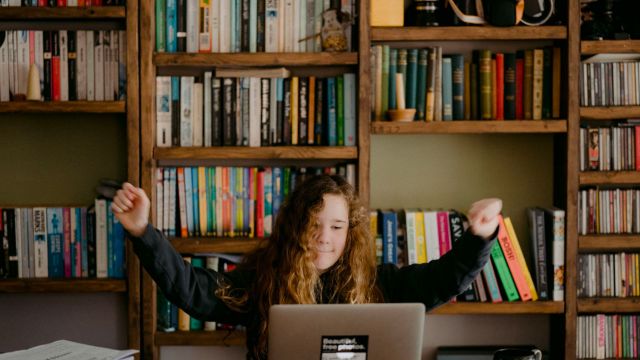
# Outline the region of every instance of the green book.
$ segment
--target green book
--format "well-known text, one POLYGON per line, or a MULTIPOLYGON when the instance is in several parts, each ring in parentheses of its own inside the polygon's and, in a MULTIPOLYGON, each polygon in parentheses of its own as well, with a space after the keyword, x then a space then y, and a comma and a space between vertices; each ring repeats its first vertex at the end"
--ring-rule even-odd
MULTIPOLYGON (((402 75, 405 86, 405 90, 406 89, 407 79, 407 49, 398 49, 397 54, 397 73, 401 73, 402 75)), ((406 98, 406 91, 405 93, 405 100, 406 98)))
POLYGON ((156 0, 155 3, 156 35, 156 52, 165 52, 166 50, 166 0, 156 0))
POLYGON ((176 330, 174 326, 172 326, 171 313, 171 304, 166 298, 162 292, 158 287, 157 290, 157 296, 156 300, 157 308, 157 330, 164 332, 172 332, 176 330))
POLYGON ((427 66, 428 49, 420 49, 418 55, 417 79, 416 114, 416 120, 423 121, 426 119, 425 116, 426 98, 427 66))
MULTIPOLYGON (((190 331, 198 331, 203 329, 203 323, 202 321, 191 316, 190 318, 190 322, 189 327, 190 331)), ((203 268, 205 267, 204 260, 202 257, 192 257, 191 262, 192 267, 197 268, 203 268)))
POLYGON ((451 54, 452 80, 452 116, 453 120, 464 120, 464 95, 465 91, 464 86, 464 56, 460 54, 451 54))
POLYGON ((389 68, 389 77, 388 81, 389 85, 389 89, 388 108, 391 109, 397 109, 396 98, 396 83, 397 63, 398 49, 390 49, 389 68))
POLYGON ((345 146, 345 139, 344 108, 344 79, 342 75, 336 76, 336 83, 337 91, 336 96, 337 100, 336 115, 337 123, 336 121, 337 141, 337 146, 345 146))
POLYGON ((490 50, 481 50, 480 53, 479 74, 480 100, 480 115, 482 120, 489 120, 493 118, 492 111, 492 76, 491 65, 492 55, 490 50))
POLYGON ((418 49, 409 49, 407 56, 407 73, 405 87, 405 100, 406 108, 411 109, 416 108, 417 79, 418 53, 418 49))
POLYGON ((516 120, 516 53, 505 53, 504 56, 504 120, 516 120))
POLYGON ((495 266, 502 285, 505 292, 506 297, 508 301, 514 301, 519 299, 519 296, 511 275, 503 253, 501 249, 498 240, 493 245, 491 249, 491 257, 493 261, 495 266))
POLYGON ((287 167, 286 166, 283 170, 283 186, 282 190, 283 194, 283 199, 287 198, 290 192, 291 182, 291 168, 287 167))
POLYGON ((386 114, 389 107, 389 101, 388 103, 389 95, 389 67, 390 49, 388 45, 384 45, 382 48, 382 73, 381 71, 382 79, 382 88, 381 109, 383 118, 386 118, 386 114))

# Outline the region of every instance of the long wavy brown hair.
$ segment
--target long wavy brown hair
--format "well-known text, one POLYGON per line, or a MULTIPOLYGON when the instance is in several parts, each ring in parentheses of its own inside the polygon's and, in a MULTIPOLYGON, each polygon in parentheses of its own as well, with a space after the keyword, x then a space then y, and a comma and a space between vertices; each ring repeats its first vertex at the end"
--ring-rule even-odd
POLYGON ((223 285, 216 292, 216 296, 223 300, 229 307, 238 311, 248 311, 248 302, 255 303, 259 317, 258 336, 255 348, 249 350, 255 358, 266 358, 267 344, 268 314, 270 306, 274 304, 312 304, 324 301, 331 303, 369 303, 382 301, 382 295, 376 285, 376 262, 369 233, 369 221, 368 212, 362 207, 353 187, 341 177, 336 175, 318 175, 310 178, 295 188, 279 210, 271 236, 245 257, 239 268, 255 271, 256 279, 251 289, 246 292, 233 291, 230 285, 223 285), (313 249, 316 238, 315 232, 318 214, 323 209, 324 197, 327 193, 343 196, 349 208, 349 225, 344 252, 338 261, 329 269, 325 283, 328 288, 324 288, 318 271, 313 264, 316 255, 313 249))

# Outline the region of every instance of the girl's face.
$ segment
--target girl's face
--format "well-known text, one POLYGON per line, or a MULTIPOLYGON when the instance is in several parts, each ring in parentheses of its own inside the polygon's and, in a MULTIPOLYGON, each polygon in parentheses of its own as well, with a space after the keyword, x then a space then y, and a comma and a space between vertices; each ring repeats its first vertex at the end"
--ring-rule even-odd
POLYGON ((318 215, 316 246, 316 255, 314 262, 315 268, 321 272, 326 270, 335 264, 341 256, 344 250, 349 226, 348 206, 346 201, 342 195, 326 194, 323 198, 323 207, 318 215))

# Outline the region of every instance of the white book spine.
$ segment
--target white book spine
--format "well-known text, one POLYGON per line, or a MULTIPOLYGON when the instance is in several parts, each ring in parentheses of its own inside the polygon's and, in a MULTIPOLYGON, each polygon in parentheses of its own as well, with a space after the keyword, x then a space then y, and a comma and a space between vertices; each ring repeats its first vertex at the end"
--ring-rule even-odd
POLYGON ((284 52, 292 52, 294 39, 293 33, 294 29, 293 25, 294 17, 293 12, 294 4, 294 0, 283 0, 284 4, 284 16, 282 28, 284 32, 284 52))
POLYGON ((35 271, 34 272, 35 277, 42 278, 48 277, 48 257, 47 234, 46 224, 47 220, 46 208, 33 208, 33 218, 34 248, 35 271))
POLYGON ((16 31, 18 43, 17 41, 17 76, 18 74, 17 83, 17 90, 18 94, 26 95, 27 93, 28 76, 29 68, 29 30, 19 30, 16 31))
POLYGON ((16 253, 18 265, 18 275, 17 273, 18 278, 24 278, 23 263, 23 233, 22 224, 23 220, 22 215, 22 209, 18 208, 14 208, 14 218, 16 249, 16 253))
POLYGON ((219 13, 219 51, 223 53, 230 52, 231 48, 230 37, 231 36, 230 31, 230 16, 231 0, 220 0, 219 3, 220 8, 219 13))
POLYGON ((296 0, 298 4, 298 10, 296 20, 298 23, 299 30, 298 31, 298 38, 296 39, 296 43, 298 46, 298 51, 302 52, 306 52, 306 45, 307 41, 300 41, 306 38, 307 34, 307 22, 311 19, 308 19, 307 14, 307 0, 296 0))
POLYGON ((266 0, 265 9, 265 52, 278 52, 278 41, 279 37, 278 30, 278 3, 282 0, 266 0))
POLYGON ((95 199, 96 226, 96 278, 108 278, 108 261, 107 238, 107 201, 103 199, 95 199))
POLYGON ((94 38, 95 32, 90 30, 85 32, 86 34, 86 48, 87 52, 86 71, 86 86, 87 100, 90 101, 96 100, 95 95, 95 85, 94 81, 95 77, 95 47, 94 38))
POLYGON ((28 273, 27 277, 31 278, 35 278, 35 243, 34 238, 33 215, 33 208, 26 208, 26 214, 23 219, 26 219, 24 226, 26 228, 27 238, 28 269, 28 273))
POLYGON ((277 119, 277 95, 278 79, 273 77, 270 81, 270 90, 269 97, 270 95, 269 112, 270 110, 269 119, 269 141, 270 145, 276 144, 277 119))
POLYGON ((119 30, 111 30, 111 58, 110 65, 111 75, 110 100, 119 100, 118 96, 119 70, 118 66, 119 58, 119 30))
POLYGON ((286 13, 285 15, 286 2, 291 0, 278 0, 276 5, 278 10, 278 14, 277 18, 278 22, 278 29, 277 34, 278 32, 277 40, 278 38, 277 52, 285 52, 286 35, 285 22, 286 13))
POLYGON ((105 101, 104 86, 105 75, 104 70, 104 31, 95 31, 94 35, 94 96, 96 101, 105 101))
POLYGON ((194 53, 198 52, 199 48, 198 42, 199 26, 199 0, 186 0, 187 5, 186 16, 186 28, 187 32, 186 47, 187 52, 194 53))
POLYGON ((194 77, 181 77, 180 92, 180 142, 180 146, 193 146, 193 132, 192 125, 193 127, 192 112, 192 90, 194 81, 194 77))
POLYGON ((68 101, 69 99, 68 58, 68 34, 66 30, 60 30, 59 33, 60 55, 60 101, 68 101))
POLYGON ((203 117, 204 115, 204 146, 208 147, 212 146, 212 113, 211 92, 212 72, 208 71, 204 73, 204 92, 203 96, 204 110, 203 117))
POLYGON ((8 40, 9 31, 0 30, 0 48, 0 101, 10 101, 9 92, 9 38, 8 40))
POLYGON ((292 51, 296 52, 300 51, 298 42, 300 33, 300 4, 302 0, 292 0, 291 21, 286 23, 292 26, 290 30, 291 36, 291 45, 292 51))
POLYGON ((77 40, 76 42, 77 46, 76 79, 76 89, 77 99, 81 101, 83 100, 87 100, 87 73, 86 32, 81 30, 76 32, 77 40))
POLYGON ((159 201, 159 205, 162 206, 162 221, 163 225, 162 230, 165 235, 168 234, 169 226, 170 223, 169 208, 171 190, 170 183, 170 168, 163 168, 163 197, 162 201, 159 201))
POLYGON ((172 131, 172 125, 171 120, 172 120, 171 97, 171 76, 158 76, 156 80, 156 137, 157 139, 156 146, 161 147, 171 147, 172 131))
POLYGON ((164 184, 164 168, 158 167, 156 170, 155 180, 156 182, 156 194, 155 205, 156 209, 155 220, 155 227, 164 233, 164 217, 163 213, 164 203, 164 191, 165 193, 164 184))
POLYGON ((211 23, 210 27, 211 33, 211 52, 220 52, 220 36, 221 32, 220 25, 220 16, 221 0, 210 0, 210 13, 211 23))
MULTIPOLYGON (((109 101, 113 100, 111 97, 112 80, 111 75, 112 69, 110 65, 111 63, 111 33, 108 29, 102 32, 103 40, 102 52, 103 56, 103 62, 102 66, 103 72, 103 83, 101 84, 103 89, 103 96, 105 101, 109 101)), ((97 81, 95 85, 98 85, 97 81)))
POLYGON ((203 126, 204 128, 203 119, 203 83, 193 83, 192 103, 193 123, 193 146, 203 146, 203 126))
POLYGON ((38 70, 40 78, 40 82, 41 100, 44 100, 44 64, 43 41, 43 31, 35 31, 34 62, 38 70))
POLYGON ((169 221, 167 225, 168 225, 169 233, 170 236, 176 236, 175 220, 176 218, 176 192, 177 194, 176 187, 176 168, 171 167, 169 173, 169 200, 168 217, 169 221))
POLYGON ((354 73, 346 73, 343 75, 344 83, 344 115, 345 137, 345 146, 356 146, 356 83, 356 77, 354 73))
POLYGON ((305 41, 306 45, 305 51, 310 52, 315 52, 314 45, 314 38, 312 37, 315 33, 315 19, 314 15, 315 9, 315 0, 303 0, 306 1, 306 18, 304 24, 306 24, 306 30, 305 37, 310 37, 305 41))
POLYGON ((256 77, 251 77, 249 85, 249 147, 260 147, 261 114, 261 79, 256 77))

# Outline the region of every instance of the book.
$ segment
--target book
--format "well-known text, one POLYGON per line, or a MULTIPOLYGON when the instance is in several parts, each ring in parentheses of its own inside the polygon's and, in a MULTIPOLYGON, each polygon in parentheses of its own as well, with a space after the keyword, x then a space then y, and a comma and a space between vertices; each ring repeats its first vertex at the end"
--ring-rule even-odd
POLYGON ((532 279, 531 275, 520 246, 515 230, 509 217, 505 217, 504 222, 508 235, 518 262, 525 278, 526 283, 530 291, 531 295, 531 300, 535 302, 538 298, 538 295, 532 279))
POLYGON ((530 240, 533 254, 536 284, 540 300, 549 300, 549 291, 547 273, 547 250, 545 238, 545 227, 543 210, 538 208, 528 208, 527 213, 530 235, 530 240))
POLYGON ((565 269, 564 265, 565 253, 565 211, 557 208, 545 208, 545 232, 547 251, 547 264, 551 266, 547 267, 549 286, 553 286, 551 292, 553 301, 564 301, 564 276, 565 269))
POLYGON ((523 269, 518 261, 517 250, 513 243, 513 239, 510 238, 506 225, 502 216, 499 217, 500 225, 498 236, 498 241, 515 285, 522 301, 527 301, 532 300, 532 294, 527 284, 523 269))

